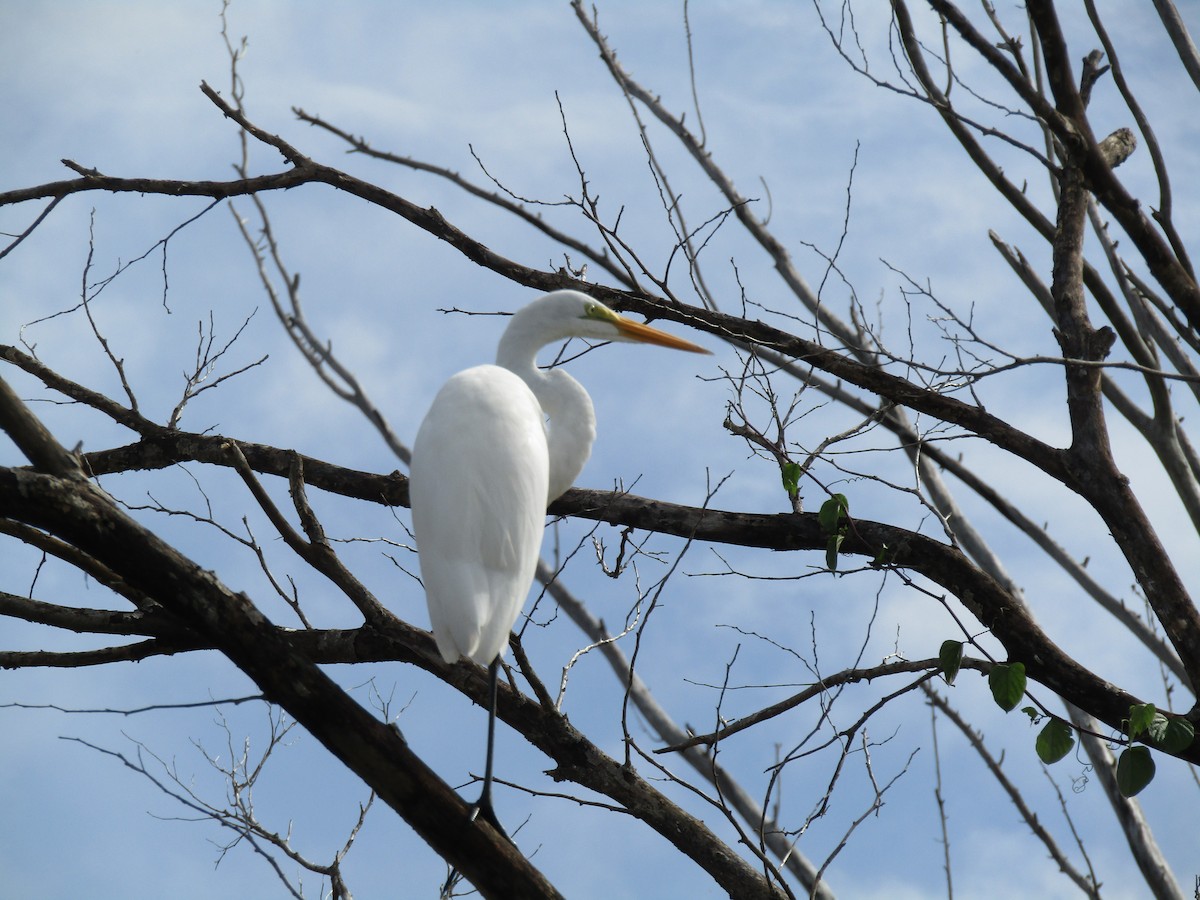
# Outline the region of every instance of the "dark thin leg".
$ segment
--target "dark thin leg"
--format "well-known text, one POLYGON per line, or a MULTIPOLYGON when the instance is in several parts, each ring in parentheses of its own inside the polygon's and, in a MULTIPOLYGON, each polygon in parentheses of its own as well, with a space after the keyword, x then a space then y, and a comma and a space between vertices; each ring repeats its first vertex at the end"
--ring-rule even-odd
MULTIPOLYGON (((481 817, 486 821, 501 835, 511 843, 511 839, 500 824, 493 808, 491 797, 492 784, 496 709, 498 686, 499 656, 489 666, 487 743, 484 780, 481 795, 472 808, 468 819, 472 822, 481 817)), ((452 869, 440 893, 443 898, 450 897, 453 889, 462 877, 457 869, 452 869)))
POLYGON ((489 666, 487 747, 486 751, 485 772, 482 791, 471 813, 471 821, 480 816, 488 822, 502 835, 507 838, 509 837, 499 822, 494 810, 491 796, 493 777, 493 766, 496 710, 498 687, 499 657, 497 657, 489 666))

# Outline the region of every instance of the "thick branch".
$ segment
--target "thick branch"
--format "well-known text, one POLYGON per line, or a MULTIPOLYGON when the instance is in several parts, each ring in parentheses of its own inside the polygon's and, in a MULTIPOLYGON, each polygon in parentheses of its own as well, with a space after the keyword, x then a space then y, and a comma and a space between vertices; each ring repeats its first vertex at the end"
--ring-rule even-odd
MULTIPOLYGON (((1103 359, 1114 339, 1111 330, 1090 328, 1084 303, 1083 282, 1089 272, 1081 255, 1088 189, 1105 205, 1131 236, 1156 275, 1192 323, 1187 296, 1195 294, 1194 310, 1200 311, 1200 292, 1163 240, 1118 183, 1111 167, 1120 159, 1096 144, 1074 81, 1065 44, 1051 5, 1041 1, 1028 5, 1039 32, 1057 105, 1053 110, 1016 67, 978 31, 954 4, 940 0, 929 2, 975 51, 1000 73, 1062 142, 1064 155, 1058 222, 1052 233, 1055 264, 1054 294, 1057 332, 1064 349, 1074 445, 1062 472, 1054 476, 1089 502, 1107 524, 1164 627, 1193 684, 1200 673, 1200 616, 1142 508, 1112 459, 1099 398, 1099 370, 1070 362, 1103 359)), ((894 0, 897 18, 910 62, 956 136, 970 149, 971 142, 928 76, 905 3, 894 0)), ((1011 188, 981 152, 972 156, 993 181, 1011 188)), ((1037 225, 1028 200, 1005 191, 1011 202, 1037 225)), ((1096 291, 1095 278, 1086 283, 1096 291)))
POLYGON ((0 473, 0 515, 39 527, 78 547, 126 579, 133 587, 154 598, 221 651, 258 684, 267 698, 283 707, 402 816, 444 858, 459 869, 489 897, 558 897, 557 892, 510 843, 485 824, 471 822, 469 808, 409 747, 396 730, 370 715, 277 631, 244 595, 233 593, 210 574, 129 518, 108 496, 82 477, 61 478, 29 471, 2 469, 0 473))
MULTIPOLYGON (((1068 455, 1071 479, 1076 489, 1101 516, 1130 565, 1194 685, 1200 685, 1200 614, 1144 511, 1114 459, 1103 407, 1100 370, 1068 363, 1065 369, 1072 442, 1068 455)), ((1088 184, 1084 169, 1085 153, 1075 145, 1065 147, 1059 194, 1059 211, 1053 249, 1052 295, 1056 321, 1056 335, 1067 359, 1100 360, 1108 354, 1115 336, 1109 328, 1094 329, 1089 321, 1083 282, 1083 251, 1088 205, 1088 184)), ((1043 44, 1053 49, 1055 61, 1069 73, 1054 13, 1045 9, 1038 22, 1043 44)), ((1068 78, 1060 74, 1053 82, 1060 107, 1069 116, 1084 118, 1084 107, 1068 78)))
MULTIPOLYGON (((981 571, 958 549, 910 531, 881 523, 857 520, 841 551, 873 560, 881 556, 888 565, 920 574, 958 598, 995 635, 1013 659, 1026 663, 1029 675, 1117 729, 1136 698, 1083 668, 1053 643, 1026 611, 999 583, 981 571)), ((626 494, 572 489, 549 507, 551 515, 570 515, 688 538, 778 550, 824 550, 828 539, 815 514, 760 515, 674 505, 626 494)), ((397 472, 387 476, 359 473, 305 459, 306 482, 315 487, 374 502, 407 505, 407 480, 397 472)), ((229 454, 221 449, 227 437, 169 434, 147 446, 156 467, 188 457, 229 466, 229 454)), ((288 477, 291 454, 258 445, 239 444, 254 471, 288 477)), ((137 458, 139 445, 84 456, 91 465, 106 470, 115 456, 127 465, 137 458)))
MULTIPOLYGON (((450 667, 441 662, 429 636, 421 635, 420 651, 372 629, 324 633, 318 638, 274 628, 244 595, 233 594, 212 576, 178 554, 128 518, 88 482, 68 482, 31 472, 0 469, 0 508, 79 544, 110 565, 122 560, 131 582, 163 602, 257 682, 267 699, 282 706, 400 813, 445 859, 465 873, 489 897, 543 897, 558 896, 517 851, 489 828, 470 823, 468 807, 410 750, 397 731, 372 717, 328 679, 313 662, 361 661, 365 655, 417 663, 480 700, 485 694, 485 669, 466 664, 450 667), (311 646, 312 657, 300 651, 294 641, 311 646)), ((747 863, 731 851, 702 824, 586 740, 563 717, 505 688, 500 694, 500 715, 558 763, 553 775, 611 795, 697 862, 734 896, 775 898, 781 895, 747 863)))
POLYGON ((31 414, 6 381, 0 378, 0 430, 4 431, 36 468, 47 473, 65 477, 82 477, 82 472, 78 459, 62 447, 36 417, 31 414))

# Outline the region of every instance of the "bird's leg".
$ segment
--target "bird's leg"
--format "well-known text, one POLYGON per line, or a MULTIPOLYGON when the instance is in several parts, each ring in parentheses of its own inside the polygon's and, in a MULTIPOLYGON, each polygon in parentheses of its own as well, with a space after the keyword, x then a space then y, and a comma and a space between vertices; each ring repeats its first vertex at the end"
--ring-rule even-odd
MULTIPOLYGON (((498 686, 499 656, 489 665, 487 745, 484 782, 481 794, 469 813, 469 821, 473 822, 480 816, 486 821, 502 836, 512 844, 512 840, 500 824, 493 808, 491 796, 496 709, 498 686)), ((444 899, 453 896, 453 890, 462 877, 456 868, 452 868, 441 890, 440 896, 444 899)))
POLYGON ((487 744, 484 779, 481 794, 471 812, 470 818, 473 822, 477 817, 481 817, 507 839, 511 840, 499 822, 493 807, 491 795, 493 776, 493 767, 495 728, 498 687, 499 656, 489 664, 487 744))

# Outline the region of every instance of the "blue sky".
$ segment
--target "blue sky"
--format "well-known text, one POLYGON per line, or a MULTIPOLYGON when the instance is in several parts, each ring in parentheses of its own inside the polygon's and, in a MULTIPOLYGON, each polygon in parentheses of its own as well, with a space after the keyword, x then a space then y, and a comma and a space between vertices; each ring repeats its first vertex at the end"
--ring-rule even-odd
MULTIPOLYGON (((622 213, 622 234, 661 267, 672 243, 629 111, 566 3, 345 4, 234 2, 228 14, 231 36, 249 38, 241 70, 250 118, 309 153, 438 210, 498 252, 537 266, 562 263, 546 241, 431 178, 346 154, 338 141, 294 119, 297 105, 386 149, 444 165, 483 182, 471 149, 513 193, 554 202, 580 185, 563 137, 563 121, 607 217, 622 213)), ((829 253, 842 232, 848 181, 855 166, 850 231, 839 265, 860 299, 903 347, 908 319, 893 266, 975 315, 987 337, 1018 353, 1056 352, 1047 321, 1010 311, 1027 300, 988 242, 990 228, 1044 264, 1046 249, 992 194, 928 109, 867 84, 837 59, 808 4, 692 4, 698 90, 710 150, 747 196, 770 199, 771 224, 814 286, 826 272, 814 246, 829 253)), ((189 815, 138 775, 72 737, 132 756, 144 744, 206 798, 222 803, 223 786, 206 760, 262 752, 267 713, 256 705, 126 716, 0 709, 0 872, 14 897, 285 896, 274 873, 244 846, 221 856, 213 843, 230 839, 189 815)), ((62 157, 113 175, 229 178, 238 135, 197 88, 202 79, 228 95, 229 63, 219 33, 219 3, 0 3, 3 190, 71 176, 62 157)), ((282 336, 227 209, 217 207, 171 243, 165 303, 161 254, 132 266, 92 304, 148 415, 164 420, 194 356, 199 322, 225 340, 256 310, 228 365, 270 360, 189 406, 182 426, 285 446, 350 466, 387 473, 399 465, 357 412, 325 390, 282 336)), ((301 275, 307 313, 408 442, 438 385, 454 371, 491 358, 503 320, 445 315, 438 310, 509 311, 531 297, 390 215, 316 186, 266 198, 286 260, 301 275)), ((751 581, 710 575, 724 566, 708 547, 692 547, 647 630, 639 671, 677 720, 703 729, 714 720, 715 689, 740 644, 726 715, 740 715, 783 696, 812 673, 752 633, 808 653, 817 634, 822 672, 846 666, 875 618, 867 659, 931 656, 952 627, 946 614, 891 584, 851 580, 751 581)), ((596 402, 601 437, 579 484, 600 489, 622 482, 641 494, 698 506, 710 481, 733 473, 713 503, 731 509, 784 512, 777 473, 721 428, 735 353, 714 343, 710 360, 615 345, 571 365, 596 402)), ((0 270, 0 333, 5 344, 24 339, 54 368, 101 391, 120 392, 117 378, 79 314, 24 325, 77 303, 92 220, 94 282, 203 208, 199 200, 80 195, 66 201, 0 270)), ((829 870, 841 897, 927 897, 942 891, 928 709, 910 700, 872 726, 878 778, 910 769, 829 870)), ((509 790, 497 804, 539 866, 571 897, 688 897, 718 896, 712 882, 643 827, 509 790)), ((1073 895, 970 753, 939 723, 958 897, 1073 895)), ((0 701, 112 710, 245 695, 253 687, 218 656, 204 654, 89 670, 4 672, 0 701)), ((1028 543, 966 497, 1053 637, 1109 677, 1155 696, 1158 674, 1028 543)), ((297 729, 254 796, 259 814, 320 862, 336 851, 366 791, 297 729)), ((366 704, 380 690, 409 740, 455 785, 482 767, 483 712, 421 674, 397 665, 333 672, 366 704)), ((1197 169, 1195 96, 1167 55, 1141 42, 1143 3, 1101 3, 1121 23, 1127 69, 1162 137, 1181 181, 1177 222, 1194 234, 1199 210, 1182 188, 1197 169)), ((598 3, 602 26, 631 72, 694 121, 680 4, 598 3)), ((444 868, 394 814, 377 806, 344 866, 358 897, 434 895, 444 868)), ((205 509, 236 531, 249 504, 236 478, 200 468, 106 483, 127 503, 205 509)), ((1082 786, 1083 762, 1067 760, 1054 770, 1109 897, 1142 895, 1098 785, 1082 786)), ((1054 792, 1034 761, 1029 727, 991 708, 984 686, 966 676, 953 694, 1067 844, 1054 792)), ((1104 533, 1066 497, 973 444, 971 461, 1005 485, 1082 557, 1104 533)), ((166 536, 289 625, 253 557, 197 523, 146 514, 166 536)), ((739 278, 753 301, 776 307, 787 302, 762 254, 726 225, 708 249, 706 277, 736 309, 739 278)), ((1048 369, 985 383, 987 405, 1050 441, 1064 435, 1058 381, 1048 369)), ((617 754, 620 693, 600 659, 587 658, 573 670, 564 706, 573 721, 617 754)), ((1196 870, 1194 803, 1176 800, 1188 777, 1166 770, 1143 798, 1185 889, 1196 870)), ((403 619, 426 622, 420 590, 372 544, 346 544, 344 555, 403 619)), ((792 719, 730 743, 721 760, 759 794, 776 745, 796 742, 806 726, 792 719)), ((353 626, 352 612, 273 543, 265 520, 248 517, 278 574, 293 575, 319 625, 353 626)), ((551 682, 585 640, 543 602, 527 639, 534 662, 551 682)), ((861 765, 799 847, 821 862, 866 801, 861 765)), ((570 584, 613 627, 633 608, 637 584, 603 578, 578 559, 570 584)), ((405 538, 391 514, 317 497, 317 510, 332 535, 405 538)), ((128 433, 70 407, 36 405, 63 442, 95 449, 129 441, 128 433)), ((651 132, 696 225, 724 205, 660 131, 651 132)), ((499 776, 547 791, 546 762, 499 730, 499 776)), ((800 822, 830 774, 823 763, 790 768, 783 784, 785 807, 800 822)), ((918 528, 922 512, 854 481, 856 513, 918 528)), ((102 604, 102 590, 51 568, 38 576, 37 595, 66 602, 102 604)), ((762 576, 801 575, 818 560, 718 550, 732 563, 762 576)), ((6 622, 5 648, 92 646, 88 642, 6 622)), ((4 544, 0 564, 20 593, 33 582, 38 557, 4 544)), ((1167 542, 1195 541, 1167 495, 1153 512, 1167 542)), ((836 429, 837 415, 816 408, 802 435, 813 443, 836 429)), ((547 541, 548 553, 584 540, 586 528, 569 522, 547 541)), ((1027 159, 996 150, 1043 195, 1046 179, 1027 159)), ((1144 156, 1121 171, 1140 194, 1153 197, 1144 156)), ((1096 557, 1092 568, 1119 588, 1128 576, 1117 561, 1096 557)), ((251 168, 264 173, 282 168, 275 151, 252 147, 251 168)), ((671 794, 732 839, 711 809, 678 791, 671 794)), ((1117 448, 1133 473, 1144 448, 1120 432, 1117 448)), ((0 211, 0 230, 23 230, 31 210, 0 211)), ((843 311, 850 289, 834 276, 822 296, 843 311)), ((855 462, 904 476, 896 453, 855 462)), ((1098 91, 1095 120, 1127 125, 1098 91)), ((862 35, 883 35, 874 5, 858 21, 862 35)), ((914 313, 914 340, 927 347, 935 332, 914 313)), ((659 563, 643 561, 642 579, 659 578, 659 563)), ((40 396, 30 380, 12 377, 25 396, 40 396)), ((657 539, 650 546, 674 555, 679 544, 657 539)))

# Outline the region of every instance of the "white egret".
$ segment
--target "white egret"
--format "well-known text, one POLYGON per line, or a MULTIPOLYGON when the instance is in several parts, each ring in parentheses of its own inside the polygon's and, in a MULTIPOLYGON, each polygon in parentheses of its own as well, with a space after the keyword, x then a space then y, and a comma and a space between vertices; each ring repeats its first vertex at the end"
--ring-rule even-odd
POLYGON ((489 668, 488 740, 483 789, 472 815, 481 815, 503 833, 490 802, 498 665, 507 648, 508 637, 531 586, 540 551, 547 505, 568 489, 587 461, 596 432, 591 398, 581 384, 561 369, 541 371, 535 357, 543 345, 572 337, 646 343, 694 352, 709 352, 694 344, 623 317, 599 302, 577 291, 561 290, 536 299, 514 315, 500 340, 495 365, 480 365, 455 374, 442 386, 420 427, 412 453, 410 491, 413 526, 430 618, 440 654, 449 664, 464 656, 489 668))

